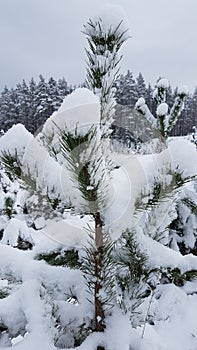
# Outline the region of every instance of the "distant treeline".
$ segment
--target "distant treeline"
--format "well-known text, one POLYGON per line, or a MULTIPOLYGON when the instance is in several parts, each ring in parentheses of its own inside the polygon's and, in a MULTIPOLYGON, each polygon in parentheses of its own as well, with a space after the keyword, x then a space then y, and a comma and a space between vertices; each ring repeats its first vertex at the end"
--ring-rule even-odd
POLYGON ((14 88, 10 90, 6 87, 5 87, 0 96, 0 128, 6 131, 14 124, 21 123, 31 132, 34 133, 40 128, 51 114, 59 108, 65 96, 72 92, 73 87, 69 86, 64 78, 60 79, 57 81, 51 77, 47 82, 41 74, 38 83, 32 78, 28 84, 24 80, 14 88))
MULTIPOLYGON (((14 88, 10 89, 5 87, 0 96, 0 129, 7 131, 13 124, 20 123, 24 124, 27 129, 33 133, 37 132, 51 114, 59 108, 65 96, 72 92, 77 87, 69 85, 65 78, 62 78, 57 81, 51 77, 47 82, 41 74, 38 83, 32 78, 28 84, 24 80, 14 88)), ((143 75, 140 72, 135 79, 129 70, 125 75, 121 75, 116 84, 116 99, 119 104, 123 105, 127 105, 133 108, 139 97, 144 97, 149 108, 154 114, 155 110, 155 104, 152 96, 154 88, 150 84, 146 85, 143 75)), ((197 125, 197 88, 196 86, 194 93, 189 95, 185 102, 185 108, 182 112, 178 122, 172 131, 172 135, 185 135, 191 132, 192 126, 197 125)), ((167 91, 167 102, 171 108, 178 89, 173 89, 170 85, 167 91)))

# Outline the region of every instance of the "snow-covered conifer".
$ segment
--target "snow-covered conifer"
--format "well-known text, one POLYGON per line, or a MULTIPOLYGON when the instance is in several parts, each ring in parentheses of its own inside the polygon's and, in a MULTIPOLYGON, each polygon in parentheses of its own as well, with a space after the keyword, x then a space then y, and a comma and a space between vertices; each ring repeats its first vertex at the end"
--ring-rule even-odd
POLYGON ((148 107, 145 102, 142 104, 141 99, 138 100, 135 107, 138 112, 139 112, 146 117, 149 122, 150 120, 152 125, 155 129, 155 124, 157 124, 157 127, 163 137, 167 137, 172 129, 176 123, 180 114, 184 107, 184 100, 188 93, 187 87, 184 86, 178 89, 177 95, 173 104, 170 110, 166 102, 166 92, 169 87, 169 83, 168 83, 167 79, 161 78, 157 83, 156 88, 153 93, 153 97, 156 104, 156 117, 151 113, 148 107))
POLYGON ((140 72, 136 78, 136 82, 137 94, 139 98, 142 97, 144 97, 145 99, 146 93, 146 86, 144 78, 141 72, 140 72))
POLYGON ((121 59, 119 52, 120 48, 127 38, 127 30, 122 29, 122 21, 116 22, 112 25, 107 24, 99 17, 98 19, 94 21, 90 20, 84 27, 84 32, 87 38, 89 48, 86 49, 88 61, 87 74, 87 84, 90 89, 99 96, 101 104, 101 126, 102 134, 106 136, 110 135, 115 103, 114 97, 115 93, 114 85, 119 73, 119 69, 118 65, 121 59))

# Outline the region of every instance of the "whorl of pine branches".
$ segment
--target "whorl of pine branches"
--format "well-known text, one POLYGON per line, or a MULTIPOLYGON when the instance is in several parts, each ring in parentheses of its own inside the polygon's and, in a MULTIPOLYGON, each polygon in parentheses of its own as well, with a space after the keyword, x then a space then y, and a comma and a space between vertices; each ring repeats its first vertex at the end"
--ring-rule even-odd
POLYGON ((166 79, 160 79, 157 83, 156 88, 153 93, 153 97, 155 102, 156 108, 156 115, 154 116, 150 111, 144 99, 140 98, 135 105, 135 109, 140 113, 151 123, 153 128, 157 127, 164 139, 168 137, 170 132, 176 123, 184 107, 184 102, 186 95, 187 97, 187 92, 185 87, 178 90, 173 106, 171 108, 168 114, 169 107, 166 101, 166 94, 168 87, 168 83, 166 79))

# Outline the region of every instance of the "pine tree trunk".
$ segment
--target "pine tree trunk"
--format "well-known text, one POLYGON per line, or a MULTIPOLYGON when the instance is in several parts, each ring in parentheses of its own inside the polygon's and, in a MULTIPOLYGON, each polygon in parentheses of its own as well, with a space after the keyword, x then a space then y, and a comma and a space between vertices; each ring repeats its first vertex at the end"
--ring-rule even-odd
MULTIPOLYGON (((95 215, 95 240, 96 248, 94 260, 95 260, 95 279, 96 279, 94 292, 94 296, 95 318, 95 331, 99 332, 103 332, 105 327, 104 322, 105 315, 104 314, 103 305, 100 299, 99 294, 100 291, 102 287, 101 282, 101 277, 102 279, 101 273, 102 269, 103 251, 103 230, 102 232, 103 223, 99 212, 98 211, 95 215)), ((98 346, 96 350, 105 350, 102 346, 98 346)))

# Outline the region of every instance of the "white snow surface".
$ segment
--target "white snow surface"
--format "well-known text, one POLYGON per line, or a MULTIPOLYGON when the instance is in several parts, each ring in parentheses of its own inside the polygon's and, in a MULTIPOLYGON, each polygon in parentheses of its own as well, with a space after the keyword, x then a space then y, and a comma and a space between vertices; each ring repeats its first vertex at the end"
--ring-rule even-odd
POLYGON ((157 87, 160 87, 165 88, 165 89, 169 87, 169 81, 165 78, 160 79, 157 83, 157 87))
POLYGON ((86 104, 90 104, 99 103, 99 100, 97 96, 92 93, 89 89, 85 88, 79 88, 75 90, 70 94, 65 97, 61 105, 58 110, 59 113, 71 108, 79 106, 86 104))
POLYGON ((145 102, 145 100, 142 96, 141 98, 139 98, 135 105, 135 109, 141 111, 147 120, 151 123, 152 127, 155 127, 156 129, 157 122, 156 118, 153 116, 145 102))
POLYGON ((157 110, 156 112, 158 116, 166 116, 168 112, 168 105, 166 103, 162 103, 158 105, 157 110))
POLYGON ((66 127, 69 132, 74 133, 77 126, 78 132, 83 135, 94 125, 98 125, 100 122, 100 107, 99 98, 86 88, 79 88, 70 94, 66 96, 62 104, 57 112, 54 112, 52 116, 48 119, 44 125, 42 132, 47 134, 53 132, 55 129, 57 133, 56 124, 62 131, 66 127))
POLYGON ((182 94, 187 95, 189 92, 189 90, 187 86, 185 85, 183 85, 179 87, 178 90, 178 94, 182 94))
POLYGON ((192 176, 196 176, 197 174, 197 154, 195 145, 188 140, 184 138, 175 138, 171 140, 170 139, 169 145, 168 145, 170 157, 172 160, 174 167, 178 169, 179 171, 183 173, 184 177, 192 176))
POLYGON ((29 132, 26 129, 22 124, 16 124, 11 127, 4 135, 0 137, 0 152, 9 150, 9 152, 13 155, 14 155, 16 150, 20 160, 22 159, 25 150, 27 146, 33 139, 33 135, 29 132))
POLYGON ((3 237, 1 242, 4 244, 7 244, 11 246, 16 247, 18 242, 18 237, 19 237, 25 240, 32 241, 31 236, 30 230, 27 226, 25 222, 16 218, 12 218, 9 222, 4 231, 3 237))
POLYGON ((142 106, 145 105, 145 100, 142 96, 141 99, 140 97, 136 103, 135 107, 137 108, 142 106))
MULTIPOLYGON (((121 165, 120 169, 115 169, 112 173, 112 179, 111 181, 112 187, 110 200, 105 212, 105 221, 111 232, 113 239, 117 239, 120 236, 121 232, 120 228, 125 229, 131 225, 131 221, 137 225, 139 221, 139 216, 137 216, 137 222, 133 217, 135 206, 135 201, 141 196, 141 192, 145 191, 147 193, 153 185, 155 179, 163 177, 162 172, 167 169, 179 172, 183 177, 194 176, 197 174, 197 153, 194 145, 186 139, 182 138, 175 138, 170 140, 168 147, 160 153, 144 155, 112 155, 113 160, 116 165, 121 165)), ((165 181, 169 181, 171 176, 167 176, 165 181)), ((168 211, 168 205, 166 209, 168 211)))
POLYGON ((65 215, 65 219, 61 220, 54 219, 48 220, 44 220, 41 218, 36 220, 37 227, 43 227, 42 231, 44 235, 58 243, 62 244, 68 247, 82 248, 82 247, 87 245, 89 238, 88 234, 90 229, 94 229, 93 221, 91 217, 87 215, 82 218, 77 215, 73 216, 68 213, 65 215))

